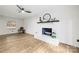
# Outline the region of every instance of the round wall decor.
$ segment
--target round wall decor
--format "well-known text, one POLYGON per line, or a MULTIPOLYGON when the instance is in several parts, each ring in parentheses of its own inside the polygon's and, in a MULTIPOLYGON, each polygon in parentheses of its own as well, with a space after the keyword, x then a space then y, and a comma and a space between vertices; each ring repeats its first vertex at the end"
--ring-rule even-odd
POLYGON ((41 21, 50 21, 51 17, 50 13, 45 13, 43 16, 43 20, 41 21))

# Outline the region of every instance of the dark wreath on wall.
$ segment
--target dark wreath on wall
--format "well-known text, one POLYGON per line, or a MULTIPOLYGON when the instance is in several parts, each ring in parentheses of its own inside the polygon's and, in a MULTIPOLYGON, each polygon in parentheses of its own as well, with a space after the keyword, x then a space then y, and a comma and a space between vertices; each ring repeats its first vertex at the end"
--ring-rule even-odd
POLYGON ((60 21, 55 18, 53 18, 52 20, 51 15, 50 13, 46 13, 42 16, 44 17, 39 17, 39 22, 36 23, 47 23, 54 22, 58 22, 60 21))
POLYGON ((43 20, 40 16, 40 22, 49 21, 51 20, 51 16, 50 13, 45 13, 43 16, 43 20))

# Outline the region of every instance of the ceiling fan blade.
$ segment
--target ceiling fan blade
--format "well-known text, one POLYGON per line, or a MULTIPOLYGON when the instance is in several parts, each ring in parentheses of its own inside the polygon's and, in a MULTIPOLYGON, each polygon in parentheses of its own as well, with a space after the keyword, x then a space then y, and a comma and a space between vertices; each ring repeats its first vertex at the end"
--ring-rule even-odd
POLYGON ((30 11, 25 11, 25 12, 29 13, 33 13, 30 11))
POLYGON ((17 6, 21 11, 22 9, 18 4, 17 6))
MULTIPOLYGON (((16 5, 20 10, 28 13, 33 13, 30 11, 25 11, 23 7, 22 9, 19 5, 16 5)), ((19 13, 20 13, 20 12, 19 11, 19 13)))

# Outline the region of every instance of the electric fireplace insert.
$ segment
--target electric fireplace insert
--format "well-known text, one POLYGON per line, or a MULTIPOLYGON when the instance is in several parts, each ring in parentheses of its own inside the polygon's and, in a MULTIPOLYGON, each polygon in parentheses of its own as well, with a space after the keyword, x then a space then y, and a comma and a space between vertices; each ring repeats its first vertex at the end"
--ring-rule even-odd
POLYGON ((52 28, 42 28, 42 34, 45 35, 52 36, 52 28))

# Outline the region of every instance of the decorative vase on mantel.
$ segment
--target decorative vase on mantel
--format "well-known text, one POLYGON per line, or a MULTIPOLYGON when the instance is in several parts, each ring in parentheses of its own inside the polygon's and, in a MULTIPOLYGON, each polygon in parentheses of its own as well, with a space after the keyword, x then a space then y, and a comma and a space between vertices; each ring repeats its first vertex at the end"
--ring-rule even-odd
POLYGON ((53 19, 56 20, 56 18, 53 19))
POLYGON ((51 18, 51 21, 55 21, 56 19, 57 18, 53 18, 52 20, 51 18))
POLYGON ((42 22, 41 17, 39 17, 39 21, 42 22))

